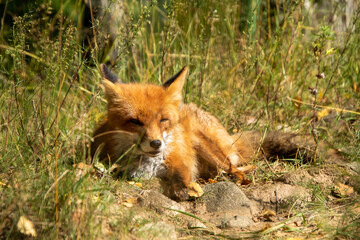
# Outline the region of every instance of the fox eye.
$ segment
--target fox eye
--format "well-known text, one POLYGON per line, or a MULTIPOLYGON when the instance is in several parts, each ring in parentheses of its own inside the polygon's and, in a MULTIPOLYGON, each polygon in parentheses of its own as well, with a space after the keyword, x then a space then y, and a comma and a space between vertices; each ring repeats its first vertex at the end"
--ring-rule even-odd
POLYGON ((130 119, 129 122, 136 125, 141 126, 145 125, 140 121, 137 119, 130 119))
POLYGON ((167 118, 163 118, 159 121, 162 122, 160 123, 165 122, 170 120, 167 118))

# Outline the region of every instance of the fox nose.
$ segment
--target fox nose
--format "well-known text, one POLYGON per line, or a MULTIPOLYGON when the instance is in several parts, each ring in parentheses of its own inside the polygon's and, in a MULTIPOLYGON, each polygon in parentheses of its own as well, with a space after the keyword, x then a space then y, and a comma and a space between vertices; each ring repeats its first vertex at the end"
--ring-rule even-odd
POLYGON ((155 149, 159 149, 160 148, 162 143, 161 142, 160 140, 153 140, 150 142, 150 146, 155 149))

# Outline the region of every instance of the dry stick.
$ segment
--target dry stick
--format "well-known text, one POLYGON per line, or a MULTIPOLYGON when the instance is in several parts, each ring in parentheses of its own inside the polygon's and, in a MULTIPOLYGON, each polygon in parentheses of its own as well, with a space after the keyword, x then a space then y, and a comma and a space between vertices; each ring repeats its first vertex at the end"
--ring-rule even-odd
MULTIPOLYGON (((209 52, 207 50, 206 53, 205 57, 201 58, 200 71, 200 80, 198 85, 199 91, 199 103, 197 104, 201 105, 202 95, 202 90, 204 81, 204 77, 205 73, 204 73, 207 63, 207 56, 209 52)), ((207 49, 209 49, 209 40, 205 42, 207 42, 207 49)))
MULTIPOLYGON (((270 115, 269 103, 270 87, 270 83, 272 79, 272 75, 271 74, 267 84, 267 89, 266 100, 266 104, 267 118, 268 120, 272 120, 271 116, 270 115)), ((275 104, 274 105, 275 107, 275 104)))
MULTIPOLYGON (((34 100, 30 101, 32 102, 32 105, 35 117, 36 122, 39 123, 39 120, 41 124, 41 122, 40 117, 38 112, 36 108, 35 102, 34 100)), ((36 126, 36 130, 37 132, 37 128, 40 126, 36 126)), ((41 129, 41 126, 40 127, 41 129)), ((42 133, 43 135, 43 132, 42 133)))
POLYGON ((313 118, 311 124, 312 128, 312 132, 311 130, 315 143, 315 146, 313 158, 314 162, 316 159, 316 155, 318 144, 318 137, 319 137, 316 131, 315 123, 316 119, 316 114, 317 96, 317 92, 319 80, 321 78, 321 71, 320 67, 321 61, 321 49, 317 49, 317 47, 315 47, 314 52, 317 62, 317 68, 318 72, 316 76, 316 84, 314 90, 310 92, 314 95, 313 107, 312 105, 313 114, 313 118))
POLYGON ((270 0, 268 0, 267 3, 268 7, 268 11, 267 11, 268 13, 268 17, 267 15, 268 19, 268 37, 270 40, 271 36, 271 25, 270 10, 270 0))
POLYGON ((295 205, 299 200, 300 202, 300 198, 297 198, 292 205, 289 211, 288 212, 287 218, 289 219, 292 211, 295 205))
POLYGON ((20 50, 13 47, 1 44, 0 43, 0 48, 4 49, 8 49, 9 50, 21 53, 21 54, 26 55, 35 59, 42 63, 48 64, 45 60, 39 57, 32 53, 28 52, 24 50, 20 50))
POLYGON ((263 158, 265 161, 267 165, 273 174, 277 175, 275 171, 272 168, 268 161, 264 151, 262 147, 262 145, 264 141, 266 136, 266 131, 262 139, 261 138, 261 142, 257 151, 259 154, 260 150, 263 155, 263 158))
MULTIPOLYGON (((288 11, 288 15, 284 17, 281 24, 280 24, 282 29, 285 29, 286 25, 286 19, 290 17, 293 13, 295 11, 296 7, 292 9, 291 6, 289 8, 290 3, 291 5, 291 1, 288 1, 288 5, 289 4, 287 7, 286 5, 286 9, 291 9, 288 11)), ((298 4, 297 2, 297 6, 300 6, 300 1, 298 4)))
POLYGON ((4 153, 5 151, 6 153, 8 142, 8 135, 9 131, 10 117, 12 105, 13 100, 12 102, 11 99, 8 107, 7 123, 6 126, 5 141, 4 153))
MULTIPOLYGON (((15 140, 13 135, 11 131, 9 131, 10 136, 13 141, 15 145, 19 155, 22 161, 24 162, 24 158, 18 145, 17 141, 15 140)), ((10 129, 9 126, 8 128, 10 129)), ((19 133, 18 134, 19 136, 19 133)))
POLYGON ((274 192, 275 196, 275 201, 276 199, 275 203, 276 201, 276 215, 280 214, 279 213, 278 210, 279 212, 279 206, 278 191, 278 187, 279 187, 278 185, 274 192))
POLYGON ((56 180, 48 190, 44 196, 43 201, 46 199, 48 194, 54 189, 56 185, 55 182, 59 182, 69 171, 68 169, 64 171, 61 176, 58 176, 60 177, 56 179, 56 180))
POLYGON ((206 80, 205 73, 206 75, 206 71, 205 70, 210 67, 209 66, 211 63, 209 56, 211 55, 211 38, 214 34, 213 32, 214 26, 213 28, 214 23, 213 12, 211 12, 207 19, 211 19, 210 30, 210 36, 204 43, 204 44, 206 47, 206 53, 204 57, 205 58, 201 58, 202 62, 200 70, 201 72, 200 76, 199 89, 199 105, 201 105, 202 96, 203 90, 204 81, 206 80))
POLYGON ((41 116, 43 116, 43 91, 41 87, 40 92, 40 113, 41 129, 42 135, 43 139, 42 140, 44 146, 46 141, 45 122, 41 116))
MULTIPOLYGON (((184 58, 199 59, 203 59, 203 56, 199 55, 181 54, 172 53, 168 53, 167 56, 173 58, 184 58)), ((162 55, 160 54, 148 53, 147 55, 150 57, 159 57, 162 55)), ((208 59, 211 60, 221 60, 221 58, 217 57, 212 57, 208 56, 208 59)), ((235 69, 241 65, 241 64, 238 63, 232 70, 232 71, 237 70, 235 69)), ((243 59, 243 63, 245 60, 247 59, 243 59)), ((232 73, 231 71, 230 73, 232 73)))
POLYGON ((162 83, 164 82, 164 78, 165 76, 164 72, 165 56, 166 56, 169 49, 169 47, 165 47, 167 42, 168 34, 170 31, 170 21, 168 21, 168 25, 166 26, 166 30, 164 34, 163 48, 162 51, 161 57, 160 74, 160 82, 162 83))
POLYGON ((90 161, 90 165, 94 166, 95 170, 97 168, 94 164, 96 158, 102 149, 104 147, 105 143, 101 143, 97 148, 95 152, 91 157, 90 161))
POLYGON ((6 13, 9 0, 6 0, 4 9, 3 16, 1 20, 1 25, 0 34, 1 38, 2 36, 4 25, 5 17, 6 13))
POLYGON ((92 1, 90 0, 89 2, 90 12, 93 29, 93 33, 94 37, 93 38, 95 46, 95 50, 99 50, 98 49, 96 38, 96 33, 94 25, 95 22, 94 19, 92 7, 92 1))
MULTIPOLYGON (((55 182, 55 217, 56 235, 56 239, 59 239, 60 222, 59 221, 59 213, 58 186, 58 182, 56 177, 55 182)), ((61 55, 62 34, 63 30, 63 1, 61 0, 60 5, 60 30, 59 35, 58 54, 58 58, 60 65, 60 69, 62 70, 63 68, 60 57, 61 55)), ((52 124, 56 121, 56 135, 58 134, 59 128, 58 123, 59 125, 59 120, 58 115, 61 107, 60 102, 61 94, 61 90, 64 80, 63 78, 61 81, 61 70, 60 73, 59 77, 60 83, 58 99, 58 107, 56 115, 54 120, 52 124)), ((55 152, 55 177, 57 176, 58 170, 58 152, 57 141, 56 139, 54 144, 55 152)), ((51 125, 50 129, 53 126, 51 125)))
POLYGON ((265 154, 264 150, 261 148, 261 151, 263 155, 263 158, 271 171, 271 172, 277 176, 276 172, 274 171, 269 163, 265 154))
POLYGON ((39 212, 41 212, 43 203, 46 199, 49 193, 54 189, 57 184, 57 182, 58 182, 69 172, 68 168, 67 170, 63 172, 61 176, 59 176, 51 186, 45 194, 43 198, 41 206, 39 212))
MULTIPOLYGON (((360 112, 353 111, 345 109, 333 107, 324 106, 322 105, 317 105, 318 108, 322 108, 326 109, 339 111, 344 112, 351 113, 355 114, 360 115, 360 112)), ((300 103, 305 105, 312 106, 312 103, 309 103, 305 102, 295 99, 288 97, 287 98, 293 102, 300 103)))

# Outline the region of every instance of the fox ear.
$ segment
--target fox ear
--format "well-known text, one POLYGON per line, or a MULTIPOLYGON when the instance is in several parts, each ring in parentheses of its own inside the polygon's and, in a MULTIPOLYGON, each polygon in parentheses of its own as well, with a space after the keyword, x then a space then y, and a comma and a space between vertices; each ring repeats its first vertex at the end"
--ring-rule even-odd
POLYGON ((102 83, 103 88, 105 92, 105 96, 109 104, 110 103, 112 102, 119 97, 119 95, 117 91, 116 90, 116 85, 112 82, 110 80, 104 79, 102 83))
POLYGON ((108 80, 113 83, 121 83, 120 79, 108 69, 108 67, 104 64, 100 64, 100 68, 102 77, 107 80, 108 80))
MULTIPOLYGON (((180 76, 181 75, 184 73, 185 76, 188 69, 188 66, 186 66, 184 67, 175 75, 169 79, 164 83, 163 82, 163 87, 167 89, 170 85, 172 85, 174 81, 178 79, 180 76)), ((184 78, 182 81, 184 82, 184 78)))
POLYGON ((175 75, 166 81, 163 85, 163 87, 167 90, 170 95, 172 95, 174 100, 182 101, 182 90, 185 80, 188 70, 188 66, 185 66, 175 75))

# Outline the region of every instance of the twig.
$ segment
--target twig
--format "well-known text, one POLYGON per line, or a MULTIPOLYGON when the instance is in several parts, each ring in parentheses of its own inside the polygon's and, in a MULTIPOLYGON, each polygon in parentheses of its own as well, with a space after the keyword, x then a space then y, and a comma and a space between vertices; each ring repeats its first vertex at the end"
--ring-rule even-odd
MULTIPOLYGON (((55 186, 55 213, 56 239, 59 239, 60 224, 59 217, 60 212, 59 209, 59 203, 58 194, 59 196, 58 187, 58 181, 59 180, 55 179, 54 188, 55 186)), ((59 35, 58 54, 58 58, 60 65, 60 69, 63 70, 63 65, 60 59, 62 47, 61 48, 62 43, 63 25, 63 1, 61 0, 60 5, 60 30, 59 35)), ((61 90, 65 77, 61 80, 61 73, 60 71, 59 78, 60 82, 58 100, 58 106, 55 118, 54 119, 53 123, 54 123, 56 119, 56 129, 55 131, 57 136, 59 129, 58 123, 59 125, 59 120, 58 115, 60 111, 61 105, 59 104, 60 102, 61 94, 61 90)), ((55 152, 55 176, 57 176, 58 172, 58 155, 59 157, 57 145, 57 139, 54 144, 55 152)), ((51 128, 52 124, 50 127, 51 128)))
POLYGON ((40 209, 40 213, 41 212, 43 204, 43 203, 46 199, 50 192, 54 189, 57 184, 57 182, 59 182, 69 171, 70 170, 65 170, 67 171, 64 171, 60 177, 56 179, 56 180, 51 186, 45 194, 43 199, 42 202, 40 209))
POLYGON ((3 33, 5 18, 8 4, 9 0, 6 0, 4 9, 3 16, 1 20, 0 36, 1 38, 3 34, 3 33))
POLYGON ((24 50, 20 50, 13 47, 1 44, 0 43, 0 48, 5 49, 12 50, 10 51, 20 52, 18 53, 23 54, 33 58, 37 60, 42 63, 48 64, 45 60, 39 57, 32 53, 28 52, 24 50))
POLYGON ((273 174, 277 176, 276 172, 274 171, 269 163, 265 154, 264 150, 261 148, 261 151, 263 155, 263 159, 264 159, 267 165, 273 174))
MULTIPOLYGON (((355 114, 360 115, 360 112, 353 111, 341 108, 331 107, 321 105, 317 105, 316 107, 321 108, 333 110, 344 112, 351 113, 355 114)), ((312 106, 313 104, 302 101, 288 97, 287 98, 293 102, 300 103, 305 105, 312 106)))
POLYGON ((95 50, 98 50, 98 47, 96 39, 96 33, 94 25, 95 21, 94 19, 92 5, 92 1, 90 0, 89 2, 90 12, 93 29, 93 33, 94 37, 93 38, 95 46, 95 50))

